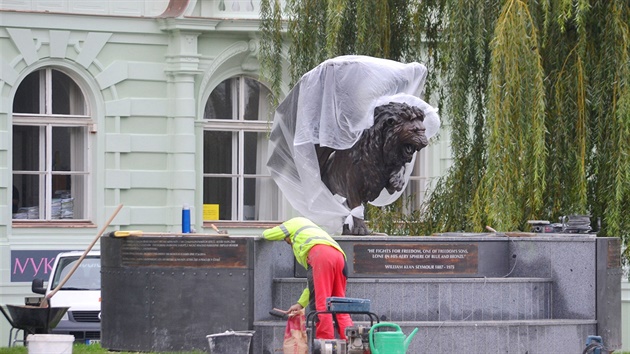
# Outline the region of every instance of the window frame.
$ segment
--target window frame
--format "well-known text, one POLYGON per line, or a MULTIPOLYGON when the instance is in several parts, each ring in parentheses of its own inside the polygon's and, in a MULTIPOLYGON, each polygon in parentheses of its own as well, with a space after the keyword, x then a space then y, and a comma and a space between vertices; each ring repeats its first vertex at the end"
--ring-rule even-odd
MULTIPOLYGON (((44 71, 44 75, 40 74, 38 87, 39 93, 39 113, 26 113, 14 112, 12 107, 12 140, 15 138, 13 128, 19 126, 39 128, 38 137, 40 143, 38 155, 43 158, 37 170, 15 170, 15 160, 12 164, 11 174, 12 184, 16 175, 29 176, 39 176, 44 179, 43 184, 40 180, 37 184, 45 189, 39 191, 39 210, 44 212, 44 216, 36 219, 15 219, 12 214, 12 224, 17 227, 22 226, 46 224, 48 226, 75 224, 91 225, 92 211, 90 207, 93 174, 92 167, 92 147, 93 141, 90 135, 95 132, 95 121, 90 102, 81 81, 76 79, 71 70, 66 70, 62 67, 51 65, 37 68, 29 73, 26 77, 34 73, 44 71), (83 176, 84 181, 81 193, 81 209, 83 217, 70 219, 52 218, 53 190, 53 176, 83 176), (82 147, 72 147, 74 141, 70 143, 72 153, 79 149, 82 169, 57 170, 53 169, 53 132, 53 128, 80 128, 84 130, 79 137, 82 147), (70 100, 77 95, 81 95, 84 114, 63 114, 53 113, 53 71, 63 74, 78 88, 78 92, 69 95, 70 100)), ((12 105, 18 97, 17 92, 12 101, 12 105)), ((77 158, 76 154, 72 154, 71 160, 77 158)), ((18 90, 24 80, 17 85, 18 90)))
POLYGON ((406 186, 399 198, 402 199, 402 211, 409 214, 416 210, 422 211, 425 206, 425 203, 430 193, 431 185, 431 178, 425 174, 429 169, 428 165, 429 161, 429 154, 426 148, 416 152, 414 164, 406 186))
MULTIPOLYGON (((232 113, 230 119, 213 119, 205 118, 205 109, 202 113, 202 127, 204 134, 208 131, 227 132, 238 135, 236 139, 232 138, 232 154, 238 158, 232 160, 232 173, 208 173, 202 171, 203 185, 207 178, 232 178, 232 197, 234 201, 230 214, 235 215, 231 219, 217 220, 203 220, 204 223, 210 223, 226 225, 232 225, 244 223, 251 224, 266 224, 279 222, 282 211, 282 203, 277 204, 278 220, 245 220, 245 179, 259 180, 266 179, 273 181, 271 174, 251 173, 245 173, 245 133, 270 134, 272 123, 269 119, 265 120, 245 120, 246 102, 245 88, 247 79, 255 81, 269 92, 272 92, 263 82, 254 77, 243 75, 235 75, 222 80, 211 90, 202 107, 205 107, 213 92, 219 85, 228 80, 233 82, 238 81, 238 85, 232 85, 232 97, 238 97, 237 107, 232 106, 232 113)), ((262 100, 263 91, 259 92, 262 100)), ((205 147, 205 137, 204 136, 203 143, 205 147)), ((264 158, 268 158, 268 153, 264 158)))

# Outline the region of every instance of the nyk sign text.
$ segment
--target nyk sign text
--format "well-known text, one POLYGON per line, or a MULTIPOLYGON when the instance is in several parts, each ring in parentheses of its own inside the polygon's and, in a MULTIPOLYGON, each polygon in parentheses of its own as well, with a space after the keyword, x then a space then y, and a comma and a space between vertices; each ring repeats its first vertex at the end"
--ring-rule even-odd
POLYGON ((30 282, 36 278, 47 280, 52 270, 55 258, 57 254, 65 251, 53 250, 15 250, 11 252, 11 282, 30 282))

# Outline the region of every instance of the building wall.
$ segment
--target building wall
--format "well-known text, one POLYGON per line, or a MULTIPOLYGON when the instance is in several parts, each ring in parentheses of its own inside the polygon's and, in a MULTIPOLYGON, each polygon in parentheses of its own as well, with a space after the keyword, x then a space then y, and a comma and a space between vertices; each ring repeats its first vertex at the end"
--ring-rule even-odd
POLYGON ((628 281, 627 275, 624 274, 622 277, 621 288, 621 336, 622 346, 621 350, 624 352, 630 352, 630 284, 628 281))
MULTIPOLYGON (((125 2, 126 8, 118 1, 100 2, 98 8, 86 8, 88 1, 58 2, 56 8, 45 8, 38 2, 16 0, 0 4, 0 304, 23 304, 25 296, 32 296, 29 282, 12 281, 12 251, 83 250, 92 242, 119 204, 124 205, 108 229, 128 228, 149 231, 179 232, 181 228, 181 208, 184 203, 192 205, 194 229, 203 232, 201 204, 203 133, 201 123, 204 105, 214 87, 233 75, 245 75, 259 79, 257 31, 259 22, 248 12, 239 19, 222 20, 215 17, 188 17, 184 15, 216 14, 216 1, 188 1, 186 7, 171 17, 160 15, 171 5, 166 1, 142 0, 125 2), (51 225, 45 224, 13 225, 11 208, 12 160, 12 102, 17 86, 26 75, 49 64, 62 67, 72 72, 72 78, 82 85, 95 120, 90 135, 89 157, 93 179, 89 191, 88 223, 51 225)), ((444 173, 450 162, 448 139, 443 132, 438 148, 423 152, 427 181, 444 173)), ((42 277, 48 277, 45 264, 34 262, 21 270, 42 277)), ((7 343, 9 324, 0 319, 0 347, 7 343)), ((264 225, 240 225, 233 232, 258 233, 264 225)))

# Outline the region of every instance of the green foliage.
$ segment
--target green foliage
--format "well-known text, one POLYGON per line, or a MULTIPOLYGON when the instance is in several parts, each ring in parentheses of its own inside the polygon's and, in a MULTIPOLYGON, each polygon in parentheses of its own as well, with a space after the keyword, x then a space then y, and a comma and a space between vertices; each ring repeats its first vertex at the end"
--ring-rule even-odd
MULTIPOLYGON (((304 74, 326 59, 341 55, 367 55, 398 60, 402 60, 420 46, 416 45, 412 50, 410 43, 420 43, 422 34, 418 20, 429 21, 422 10, 425 6, 418 7, 418 2, 407 0, 338 0, 332 1, 310 0, 286 0, 286 8, 281 8, 280 0, 261 0, 261 59, 263 63, 262 72, 264 77, 279 77, 281 68, 278 60, 283 50, 282 43, 277 41, 285 31, 288 43, 289 69, 292 86, 304 74), (416 38, 401 34, 413 33, 418 33, 416 38), (281 24, 283 18, 288 23, 285 29, 281 24)), ((280 82, 270 81, 274 92, 280 86, 280 82)), ((410 61, 417 60, 416 56, 410 56, 410 61)))
POLYGON ((371 229, 388 235, 395 236, 422 235, 424 234, 425 223, 420 221, 421 219, 420 210, 413 210, 412 207, 414 205, 414 196, 407 198, 400 198, 393 203, 382 207, 376 207, 369 204, 366 208, 366 218, 371 229))
POLYGON ((443 230, 472 230, 474 226, 469 215, 475 193, 486 170, 487 142, 484 134, 486 122, 486 99, 490 74, 490 45, 492 38, 488 33, 493 33, 501 6, 499 1, 443 1, 442 11, 435 16, 445 18, 446 27, 440 32, 429 32, 436 37, 435 41, 445 43, 439 48, 444 52, 438 60, 441 76, 445 78, 444 89, 440 91, 444 102, 443 119, 449 119, 451 124, 451 144, 454 161, 447 178, 441 179, 435 188, 426 208, 427 229, 431 232, 443 230))
POLYGON ((410 211, 400 202, 377 211, 370 207, 371 222, 376 231, 398 234, 426 234, 449 231, 478 231, 489 225, 500 230, 523 230, 528 219, 544 219, 556 222, 561 215, 588 214, 601 222, 600 236, 620 236, 627 246, 630 240, 630 219, 623 213, 630 208, 630 3, 626 0, 363 0, 287 0, 289 10, 282 15, 288 22, 288 29, 291 77, 293 81, 325 59, 343 54, 363 54, 408 62, 423 61, 429 69, 426 97, 440 108, 443 120, 450 123, 453 163, 447 175, 439 180, 420 211, 410 211))
POLYGON ((487 107, 488 112, 485 130, 487 159, 486 170, 478 187, 470 211, 470 216, 474 231, 481 231, 486 224, 502 230, 521 228, 527 220, 536 219, 541 213, 542 199, 545 186, 545 110, 543 79, 543 69, 540 61, 537 32, 526 4, 519 0, 510 0, 504 4, 495 27, 495 32, 492 44, 491 68, 487 107))
POLYGON ((264 20, 261 23, 261 30, 260 53, 263 79, 270 83, 272 96, 268 99, 275 108, 279 103, 278 99, 280 96, 280 87, 282 83, 282 49, 284 40, 282 34, 283 30, 282 11, 280 7, 280 0, 270 0, 261 2, 261 16, 264 20), (269 2, 273 1, 273 5, 269 2))

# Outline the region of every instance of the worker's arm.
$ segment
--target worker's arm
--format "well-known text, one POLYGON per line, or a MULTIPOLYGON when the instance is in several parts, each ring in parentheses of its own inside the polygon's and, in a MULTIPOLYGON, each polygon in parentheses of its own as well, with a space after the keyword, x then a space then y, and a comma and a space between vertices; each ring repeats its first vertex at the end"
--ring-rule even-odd
POLYGON ((281 227, 281 225, 264 230, 263 232, 263 236, 266 240, 273 241, 279 241, 290 235, 286 230, 286 228, 281 227))
POLYGON ((289 316, 293 316, 298 314, 308 305, 310 296, 310 291, 306 288, 305 288, 297 303, 293 305, 286 311, 289 316))
POLYGON ((308 288, 305 288, 297 302, 299 304, 304 308, 306 308, 309 303, 310 297, 310 292, 308 288))

